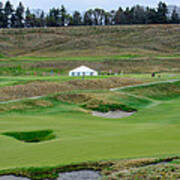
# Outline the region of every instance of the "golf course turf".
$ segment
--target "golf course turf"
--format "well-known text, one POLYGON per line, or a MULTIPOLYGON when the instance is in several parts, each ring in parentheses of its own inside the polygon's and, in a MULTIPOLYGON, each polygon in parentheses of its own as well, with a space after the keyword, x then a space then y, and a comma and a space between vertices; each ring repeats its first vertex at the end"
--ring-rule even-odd
MULTIPOLYGON (((43 106, 38 107, 36 103, 31 109, 23 110, 11 109, 0 114, 0 134, 1 139, 0 144, 1 145, 0 152, 1 158, 0 168, 1 170, 17 168, 42 167, 51 167, 82 163, 83 162, 95 162, 103 160, 123 159, 128 158, 153 157, 162 157, 175 155, 179 155, 180 143, 179 139, 180 137, 179 131, 180 125, 179 119, 180 119, 179 109, 180 105, 180 98, 176 95, 179 91, 179 82, 172 82, 172 88, 176 87, 175 92, 175 96, 171 96, 166 99, 161 97, 158 101, 156 96, 146 97, 149 86, 143 88, 145 93, 139 96, 141 100, 136 100, 138 106, 132 105, 138 111, 132 116, 120 119, 107 119, 95 117, 83 110, 79 104, 54 101, 52 99, 45 98, 46 101, 51 100, 52 106, 43 106), (57 137, 53 140, 36 143, 27 143, 2 134, 9 132, 29 132, 46 130, 51 129, 57 137), (147 100, 147 105, 143 107, 139 104, 142 102, 144 106, 147 100)), ((135 94, 127 88, 123 92, 120 96, 121 91, 108 93, 108 97, 102 96, 106 99, 114 99, 130 107, 132 98, 138 98, 138 94, 135 94), (125 98, 126 91, 129 97, 132 92, 132 97, 125 98)), ((153 86, 150 90, 152 95, 156 85, 156 90, 169 83, 165 83, 162 85, 158 84, 153 86)), ((139 89, 144 87, 139 85, 139 89)), ((163 96, 167 95, 164 91, 163 96)), ((136 92, 136 86, 133 91, 136 92)), ((96 93, 101 95, 101 92, 96 93)))

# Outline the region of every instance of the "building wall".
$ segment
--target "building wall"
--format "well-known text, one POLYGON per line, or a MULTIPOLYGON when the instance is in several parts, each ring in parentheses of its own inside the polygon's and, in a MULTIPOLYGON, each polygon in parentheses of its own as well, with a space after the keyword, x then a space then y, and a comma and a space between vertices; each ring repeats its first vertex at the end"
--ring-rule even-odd
POLYGON ((69 72, 69 76, 96 76, 99 74, 96 72, 91 71, 93 72, 69 72))

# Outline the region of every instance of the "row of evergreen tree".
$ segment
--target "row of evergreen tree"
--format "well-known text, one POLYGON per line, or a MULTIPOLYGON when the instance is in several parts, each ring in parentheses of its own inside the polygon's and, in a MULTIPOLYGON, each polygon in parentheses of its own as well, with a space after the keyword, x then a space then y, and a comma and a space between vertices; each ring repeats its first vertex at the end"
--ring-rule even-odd
POLYGON ((90 9, 83 13, 83 14, 75 10, 73 14, 69 14, 66 9, 63 5, 59 8, 54 8, 50 9, 48 14, 41 10, 35 10, 31 11, 29 8, 25 9, 21 1, 17 7, 18 8, 14 8, 10 1, 8 1, 4 4, 0 1, 0 28, 12 28, 35 27, 54 27, 70 25, 107 25, 130 24, 162 24, 173 23, 175 24, 180 23, 180 18, 175 8, 169 16, 167 4, 160 1, 157 8, 144 7, 137 5, 131 8, 126 8, 124 11, 121 7, 117 10, 113 10, 108 12, 103 9, 95 8, 97 9, 90 9))

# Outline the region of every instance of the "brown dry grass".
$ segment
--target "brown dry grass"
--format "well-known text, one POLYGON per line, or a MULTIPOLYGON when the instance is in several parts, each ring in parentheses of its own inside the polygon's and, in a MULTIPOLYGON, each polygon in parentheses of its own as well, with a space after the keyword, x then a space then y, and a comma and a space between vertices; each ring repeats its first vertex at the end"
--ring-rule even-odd
POLYGON ((69 94, 61 94, 57 96, 56 97, 57 100, 64 102, 72 103, 77 104, 79 104, 87 102, 93 99, 92 96, 93 95, 82 93, 75 93, 77 94, 71 93, 73 94, 69 93, 71 94, 67 93, 69 94))
POLYGON ((122 72, 127 73, 142 73, 163 72, 179 72, 180 70, 180 63, 179 59, 169 59, 171 60, 165 59, 155 59, 149 58, 150 59, 123 60, 108 60, 108 57, 107 60, 101 61, 85 61, 87 60, 81 61, 68 61, 68 64, 67 61, 45 61, 29 63, 24 63, 24 67, 33 69, 31 68, 49 69, 60 70, 64 72, 67 72, 72 69, 82 65, 82 64, 97 70, 101 72, 109 72, 110 70, 113 72, 118 73, 122 72))
POLYGON ((1 69, 0 74, 6 75, 10 75, 15 74, 17 69, 21 66, 21 69, 17 72, 22 74, 23 75, 31 74, 35 72, 42 75, 44 71, 45 72, 51 72, 53 69, 53 72, 58 72, 62 75, 65 74, 67 75, 69 71, 73 69, 82 65, 84 65, 96 70, 102 74, 108 74, 109 72, 118 73, 145 73, 160 72, 158 73, 164 72, 175 73, 180 72, 180 61, 178 58, 168 59, 159 59, 153 58, 141 59, 137 58, 139 59, 123 60, 107 60, 101 60, 91 61, 84 59, 85 60, 81 60, 69 61, 71 60, 66 61, 62 60, 60 61, 56 60, 34 61, 35 62, 29 61, 24 61, 26 60, 19 62, 5 61, 1 63, 0 62, 0 67, 1 69))
POLYGON ((113 162, 112 160, 112 164, 110 168, 109 169, 105 169, 103 170, 103 174, 105 174, 107 176, 111 176, 115 173, 119 172, 120 171, 126 170, 127 171, 129 169, 139 167, 146 165, 155 163, 156 159, 157 158, 146 158, 142 159, 135 159, 125 160, 115 161, 113 162))
POLYGON ((130 78, 124 78, 114 77, 110 77, 112 78, 102 79, 86 80, 77 80, 69 81, 68 84, 70 84, 77 88, 82 89, 107 89, 116 87, 120 87, 130 85, 140 84, 143 82, 141 81, 136 79, 130 78))
POLYGON ((54 82, 40 82, 38 81, 29 83, 24 85, 20 85, 5 87, 0 88, 0 100, 3 101, 3 100, 16 99, 28 97, 43 96, 60 92, 65 92, 75 90, 91 90, 102 89, 106 89, 131 85, 139 84, 143 83, 142 81, 134 79, 128 78, 122 78, 114 77, 112 78, 103 79, 85 80, 73 80, 65 82, 60 83, 54 82))
POLYGON ((125 54, 131 54, 129 53, 146 55, 147 54, 162 54, 179 53, 180 25, 141 25, 135 26, 112 26, 90 27, 75 27, 53 28, 21 29, 1 30, 0 33, 0 50, 1 54, 12 55, 45 56, 51 57, 80 56, 104 55, 125 54))
POLYGON ((20 110, 24 110, 22 111, 29 109, 34 109, 36 107, 50 107, 54 105, 49 101, 45 100, 31 100, 31 101, 15 102, 16 103, 4 104, 0 104, 0 112, 14 111, 15 109, 15 111, 20 110))
POLYGON ((99 98, 97 94, 91 93, 79 93, 77 94, 61 94, 56 97, 56 99, 60 101, 65 102, 81 105, 85 106, 87 108, 85 109, 90 109, 99 107, 100 104, 105 104, 103 105, 111 104, 111 101, 107 101, 102 98, 103 97, 99 98))
POLYGON ((171 162, 174 160, 179 159, 178 157, 174 157, 174 158, 161 159, 152 158, 125 160, 118 161, 112 162, 111 167, 109 164, 109 168, 106 168, 102 170, 102 174, 105 175, 103 179, 104 180, 116 180, 120 179, 125 180, 139 179, 146 180, 156 180, 175 179, 179 179, 179 175, 180 165, 175 163, 174 164, 170 164, 167 162, 171 162))

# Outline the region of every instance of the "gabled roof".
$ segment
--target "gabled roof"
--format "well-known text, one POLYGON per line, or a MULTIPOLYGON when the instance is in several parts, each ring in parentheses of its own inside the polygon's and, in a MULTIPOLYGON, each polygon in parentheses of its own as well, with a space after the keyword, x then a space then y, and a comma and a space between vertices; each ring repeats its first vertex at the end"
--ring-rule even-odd
POLYGON ((96 71, 88 67, 84 66, 80 66, 80 67, 74 69, 69 72, 96 72, 96 71))

